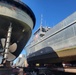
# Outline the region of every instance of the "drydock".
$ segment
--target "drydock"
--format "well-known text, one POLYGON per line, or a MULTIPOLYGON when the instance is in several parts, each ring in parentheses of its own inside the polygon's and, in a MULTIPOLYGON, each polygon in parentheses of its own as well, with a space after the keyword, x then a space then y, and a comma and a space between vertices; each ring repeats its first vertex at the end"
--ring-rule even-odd
MULTIPOLYGON (((40 27, 34 34, 34 37, 30 43, 25 47, 30 37, 31 37, 32 31, 35 26, 35 16, 31 9, 25 4, 19 0, 0 0, 0 55, 2 59, 0 66, 0 75, 35 75, 70 75, 75 75, 76 73, 76 12, 69 16, 65 19, 52 28, 47 27, 43 27, 41 24, 40 27), (23 49, 24 48, 24 46, 27 51, 27 60, 29 65, 26 69, 26 67, 20 67, 18 66, 12 67, 12 61, 17 58, 23 49)), ((23 62, 22 62, 20 63, 25 63, 23 62)), ((23 58, 22 60, 24 60, 23 58)))

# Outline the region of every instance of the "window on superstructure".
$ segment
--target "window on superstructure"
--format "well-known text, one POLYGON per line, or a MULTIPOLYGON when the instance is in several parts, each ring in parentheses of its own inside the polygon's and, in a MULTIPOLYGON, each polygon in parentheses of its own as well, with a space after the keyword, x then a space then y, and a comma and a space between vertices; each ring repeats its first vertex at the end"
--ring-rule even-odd
POLYGON ((47 31, 43 28, 42 27, 42 32, 46 32, 47 31))

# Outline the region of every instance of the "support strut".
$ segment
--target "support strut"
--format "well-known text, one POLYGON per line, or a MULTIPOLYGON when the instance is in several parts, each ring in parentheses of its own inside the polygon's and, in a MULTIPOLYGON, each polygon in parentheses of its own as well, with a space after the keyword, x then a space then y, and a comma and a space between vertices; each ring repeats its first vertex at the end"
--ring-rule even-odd
POLYGON ((8 30, 6 40, 4 50, 3 60, 2 63, 5 64, 8 58, 9 50, 10 41, 12 32, 12 23, 10 23, 10 27, 9 25, 8 30))

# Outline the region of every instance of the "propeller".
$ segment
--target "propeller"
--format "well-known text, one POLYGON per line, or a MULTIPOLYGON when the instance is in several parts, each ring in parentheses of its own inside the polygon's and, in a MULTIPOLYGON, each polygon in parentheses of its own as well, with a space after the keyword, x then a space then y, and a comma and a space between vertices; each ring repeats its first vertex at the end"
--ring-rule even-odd
POLYGON ((16 56, 9 52, 8 55, 8 59, 6 60, 11 61, 13 60, 17 57, 16 56))
POLYGON ((17 48, 17 44, 15 43, 13 43, 13 44, 9 46, 9 51, 11 52, 15 52, 17 48))
MULTIPOLYGON (((16 57, 16 56, 12 54, 12 53, 16 51, 17 47, 17 45, 18 44, 14 43, 13 44, 9 46, 9 48, 8 59, 6 60, 10 61, 14 60, 16 57)), ((1 40, 2 47, 4 48, 5 46, 6 40, 7 39, 3 38, 1 40)))
POLYGON ((2 46, 4 49, 6 39, 4 38, 2 38, 1 41, 2 46))

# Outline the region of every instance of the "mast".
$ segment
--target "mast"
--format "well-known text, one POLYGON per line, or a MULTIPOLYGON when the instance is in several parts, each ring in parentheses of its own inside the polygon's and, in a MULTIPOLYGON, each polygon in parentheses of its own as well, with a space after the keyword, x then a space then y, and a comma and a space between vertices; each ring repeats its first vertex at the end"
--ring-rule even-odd
POLYGON ((40 26, 40 30, 42 30, 42 25, 43 21, 42 23, 43 19, 43 15, 41 13, 41 21, 40 26))

